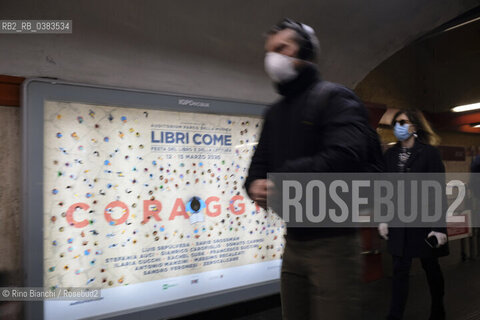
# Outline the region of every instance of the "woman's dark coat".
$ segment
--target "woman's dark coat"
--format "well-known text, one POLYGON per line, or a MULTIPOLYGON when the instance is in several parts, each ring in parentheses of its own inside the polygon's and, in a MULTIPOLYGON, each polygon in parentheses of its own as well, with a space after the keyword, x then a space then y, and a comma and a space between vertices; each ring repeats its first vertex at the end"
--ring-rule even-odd
MULTIPOLYGON (((389 228, 388 251, 395 256, 401 256, 425 258, 445 256, 449 254, 448 243, 436 249, 432 249, 425 241, 428 234, 432 231, 447 233, 446 227, 441 228, 389 228)), ((406 173, 444 173, 445 169, 438 149, 430 145, 421 143, 416 139, 413 148, 410 150, 411 154, 405 166, 406 173)), ((400 143, 398 143, 386 151, 385 156, 386 172, 398 172, 398 160, 401 149, 400 143)))

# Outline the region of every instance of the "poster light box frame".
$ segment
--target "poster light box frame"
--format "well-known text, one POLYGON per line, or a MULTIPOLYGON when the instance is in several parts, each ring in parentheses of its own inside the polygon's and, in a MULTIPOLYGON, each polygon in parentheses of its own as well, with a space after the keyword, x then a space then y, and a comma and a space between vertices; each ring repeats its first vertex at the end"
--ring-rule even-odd
MULTIPOLYGON (((43 201, 43 191, 44 171, 43 166, 44 144, 44 101, 59 101, 131 108, 188 112, 207 113, 211 114, 261 117, 266 110, 266 106, 254 103, 168 93, 103 86, 40 78, 31 78, 23 82, 22 89, 22 106, 21 110, 22 132, 22 193, 23 235, 22 239, 24 283, 24 287, 43 287, 44 272, 43 201), (200 106, 180 104, 181 99, 203 102, 200 106)), ((221 291, 214 291, 202 295, 166 302, 90 317, 88 319, 153 319, 177 317, 254 299, 277 293, 280 289, 279 278, 221 291)), ((30 302, 25 303, 26 320, 44 318, 44 301, 30 302)), ((84 307, 89 307, 87 302, 84 307)), ((72 318, 76 318, 72 313, 72 318)))

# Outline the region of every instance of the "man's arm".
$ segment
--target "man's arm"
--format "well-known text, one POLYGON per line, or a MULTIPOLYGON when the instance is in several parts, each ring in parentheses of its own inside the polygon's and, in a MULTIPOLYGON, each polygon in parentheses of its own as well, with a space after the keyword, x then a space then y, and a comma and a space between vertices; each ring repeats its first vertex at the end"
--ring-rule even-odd
POLYGON ((269 124, 268 124, 267 115, 264 120, 263 127, 261 132, 259 141, 257 145, 249 167, 248 174, 244 185, 248 194, 252 199, 252 195, 250 193, 250 188, 252 184, 255 180, 262 179, 266 179, 268 170, 268 128, 269 124))
POLYGON ((331 95, 325 110, 322 114, 321 125, 321 150, 312 156, 298 158, 293 160, 287 161, 282 171, 289 172, 343 172, 354 171, 358 165, 364 161, 367 157, 368 139, 366 131, 362 126, 367 125, 366 111, 365 108, 355 95, 345 88, 337 88, 331 95))

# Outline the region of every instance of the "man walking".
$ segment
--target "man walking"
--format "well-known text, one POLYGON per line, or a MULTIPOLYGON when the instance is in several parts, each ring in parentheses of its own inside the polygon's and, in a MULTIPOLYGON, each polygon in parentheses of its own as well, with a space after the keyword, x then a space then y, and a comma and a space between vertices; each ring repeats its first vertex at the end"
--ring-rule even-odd
MULTIPOLYGON (((364 171, 369 155, 369 127, 366 109, 352 91, 342 86, 321 80, 315 63, 319 50, 319 43, 312 28, 286 18, 268 32, 265 45, 265 69, 282 98, 267 111, 260 139, 251 163, 245 185, 248 195, 261 207, 266 208, 269 194, 273 183, 267 179, 267 172, 351 172, 364 171)), ((285 319, 361 319, 359 286, 360 262, 360 248, 354 228, 290 228, 287 224, 286 245, 283 256, 281 279, 282 312, 285 319)))

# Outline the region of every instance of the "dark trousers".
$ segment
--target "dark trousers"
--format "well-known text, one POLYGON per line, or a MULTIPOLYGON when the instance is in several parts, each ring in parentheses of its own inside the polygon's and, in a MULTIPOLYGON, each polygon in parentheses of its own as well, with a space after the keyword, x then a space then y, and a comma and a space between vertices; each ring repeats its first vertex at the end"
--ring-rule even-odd
MULTIPOLYGON (((413 258, 393 256, 393 270, 392 295, 390 311, 387 319, 392 320, 397 320, 402 319, 407 300, 409 288, 409 274, 413 258)), ((445 314, 443 302, 444 292, 444 278, 437 258, 422 258, 421 263, 426 275, 430 291, 431 299, 431 314, 430 319, 441 320, 445 318, 445 314)))
POLYGON ((296 241, 287 239, 283 257, 281 276, 281 288, 282 316, 284 320, 296 320, 323 319, 342 320, 361 319, 360 289, 360 276, 361 266, 359 242, 355 235, 328 238, 305 241, 296 241))

